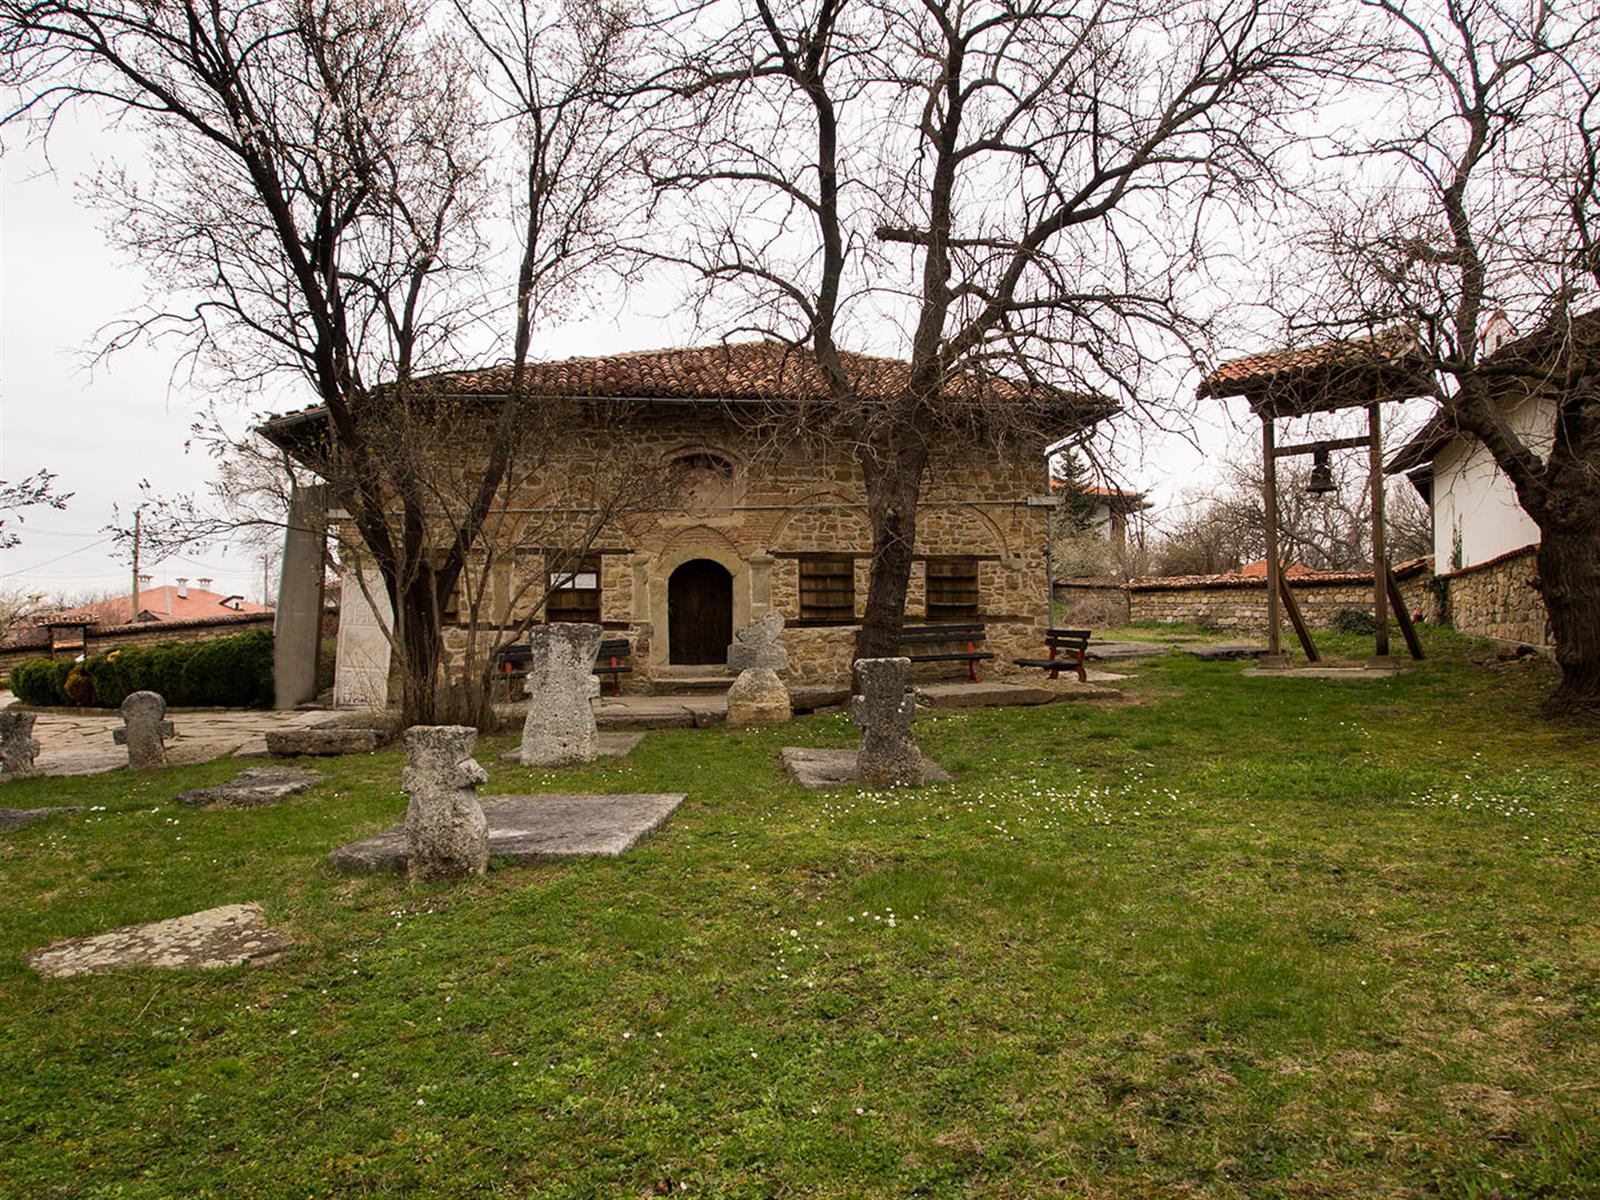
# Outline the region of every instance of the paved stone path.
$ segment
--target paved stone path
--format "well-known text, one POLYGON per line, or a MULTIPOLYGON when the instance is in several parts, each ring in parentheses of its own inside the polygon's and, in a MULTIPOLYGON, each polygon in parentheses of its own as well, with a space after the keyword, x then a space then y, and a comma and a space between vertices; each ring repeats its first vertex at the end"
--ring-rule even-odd
MULTIPOLYGON (((326 711, 210 710, 171 713, 177 736, 167 745, 167 759, 173 765, 206 762, 228 756, 249 757, 265 754, 265 734, 270 730, 305 727, 330 718, 326 711)), ((110 709, 103 715, 85 715, 39 710, 33 733, 42 746, 35 763, 42 774, 59 776, 96 774, 127 767, 127 749, 114 743, 111 733, 124 725, 120 714, 110 709)), ((10 692, 0 692, 0 708, 13 703, 10 692)))
MULTIPOLYGON (((859 786, 858 750, 785 747, 781 750, 780 757, 785 767, 799 784, 811 790, 859 786)), ((952 777, 925 755, 920 760, 921 780, 924 784, 950 782, 952 777)))

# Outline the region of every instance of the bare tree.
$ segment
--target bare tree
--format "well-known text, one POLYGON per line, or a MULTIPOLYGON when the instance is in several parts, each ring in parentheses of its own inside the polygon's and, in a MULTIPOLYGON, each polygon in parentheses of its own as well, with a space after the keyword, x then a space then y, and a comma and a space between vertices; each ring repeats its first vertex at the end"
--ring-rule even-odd
POLYGON ((1249 196, 1268 171, 1268 144, 1281 116, 1305 97, 1303 69, 1326 39, 1315 4, 1228 0, 1141 0, 1116 6, 1037 0, 1021 4, 828 0, 808 4, 733 0, 694 9, 692 30, 723 29, 714 39, 685 33, 676 65, 661 78, 678 102, 679 136, 655 168, 663 225, 682 234, 666 256, 695 270, 717 303, 738 306, 734 327, 784 339, 814 358, 829 383, 829 401, 805 417, 852 448, 865 480, 874 551, 858 655, 895 653, 915 543, 918 504, 931 441, 945 432, 1046 445, 1072 429, 1071 397, 1110 391, 1133 398, 1151 363, 1172 352, 1182 356, 1202 333, 1193 265, 1206 259, 1209 202, 1249 196), (841 351, 882 326, 897 328, 909 373, 893 400, 867 403, 841 351))
POLYGON ((60 492, 55 485, 56 473, 42 469, 14 483, 0 480, 0 549, 10 549, 20 544, 20 535, 10 523, 20 524, 23 520, 19 510, 35 507, 45 507, 63 510, 74 494, 60 492))
POLYGON ((1335 159, 1346 167, 1319 196, 1312 230, 1295 229, 1295 242, 1316 255, 1295 261, 1291 325, 1323 335, 1400 326, 1416 335, 1415 363, 1438 379, 1439 431, 1469 434, 1484 445, 1515 488, 1520 505, 1540 528, 1539 582, 1556 640, 1562 681, 1549 702, 1551 711, 1600 714, 1600 387, 1600 241, 1600 16, 1592 6, 1536 2, 1518 9, 1485 0, 1456 0, 1446 5, 1372 0, 1366 5, 1381 76, 1377 110, 1366 113, 1358 129, 1335 137, 1335 159), (1526 336, 1492 354, 1483 345, 1485 326, 1500 309, 1526 336), (1549 428, 1520 426, 1514 410, 1535 396, 1547 399, 1556 414, 1549 428))
POLYGON ((138 122, 151 136, 153 180, 113 174, 101 180, 100 195, 128 214, 126 243, 188 307, 148 313, 114 340, 176 329, 208 361, 245 383, 286 371, 303 379, 318 402, 316 440, 299 447, 328 479, 390 603, 406 721, 432 723, 460 709, 461 692, 441 685, 450 668, 439 625, 533 428, 519 383, 532 327, 609 233, 600 150, 612 130, 586 118, 598 108, 594 66, 612 53, 622 21, 599 6, 569 5, 543 25, 529 9, 473 10, 472 38, 438 20, 442 9, 423 0, 191 0, 153 6, 136 0, 0 0, 0 76, 24 97, 7 119, 45 136, 61 109, 81 100, 138 122), (550 90, 526 97, 516 112, 522 226, 516 275, 513 381, 498 403, 480 402, 467 422, 453 399, 415 381, 457 361, 457 343, 484 320, 479 292, 488 258, 481 233, 495 181, 488 154, 501 125, 486 106, 477 50, 500 44, 488 32, 496 20, 525 34, 521 77, 550 90), (490 426, 471 465, 454 464, 450 490, 466 496, 465 508, 441 514, 436 458, 398 446, 408 432, 459 430, 484 419, 490 426))

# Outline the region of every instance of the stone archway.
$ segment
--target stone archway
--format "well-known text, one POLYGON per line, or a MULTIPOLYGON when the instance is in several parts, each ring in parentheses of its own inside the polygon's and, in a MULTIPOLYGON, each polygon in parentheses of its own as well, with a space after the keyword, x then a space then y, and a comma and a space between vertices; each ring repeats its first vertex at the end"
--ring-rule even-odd
POLYGON ((671 666, 723 664, 733 636, 733 576, 722 564, 707 558, 693 558, 679 565, 668 578, 668 646, 671 666))

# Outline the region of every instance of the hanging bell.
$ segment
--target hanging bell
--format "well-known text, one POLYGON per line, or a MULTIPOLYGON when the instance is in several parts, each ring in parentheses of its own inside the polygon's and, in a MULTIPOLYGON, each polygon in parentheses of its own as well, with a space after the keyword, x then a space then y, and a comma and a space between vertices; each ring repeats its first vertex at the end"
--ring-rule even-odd
POLYGON ((1312 472, 1305 492, 1308 496, 1321 497, 1338 491, 1333 477, 1329 450, 1325 447, 1319 447, 1314 450, 1312 472))

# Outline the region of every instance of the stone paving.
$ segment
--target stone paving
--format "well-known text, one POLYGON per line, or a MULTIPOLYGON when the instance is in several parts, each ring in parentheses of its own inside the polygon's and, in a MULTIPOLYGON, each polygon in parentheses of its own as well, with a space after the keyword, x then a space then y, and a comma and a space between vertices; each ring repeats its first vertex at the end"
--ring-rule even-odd
POLYGON ((294 942, 286 932, 268 926, 261 906, 252 902, 218 907, 170 919, 116 929, 102 934, 58 942, 29 954, 28 964, 41 975, 60 978, 140 967, 176 969, 211 968, 272 961, 292 949, 294 942))
MULTIPOLYGON (((206 762, 227 756, 250 757, 266 754, 265 734, 271 730, 307 727, 330 717, 326 711, 212 710, 170 713, 177 735, 167 746, 167 762, 174 765, 206 762)), ((123 727, 122 716, 114 709, 101 714, 59 713, 39 709, 33 735, 42 745, 35 762, 41 774, 58 776, 96 774, 124 768, 128 760, 127 751, 113 741, 113 731, 123 727)), ((0 708, 13 702, 10 692, 0 692, 0 708)))

